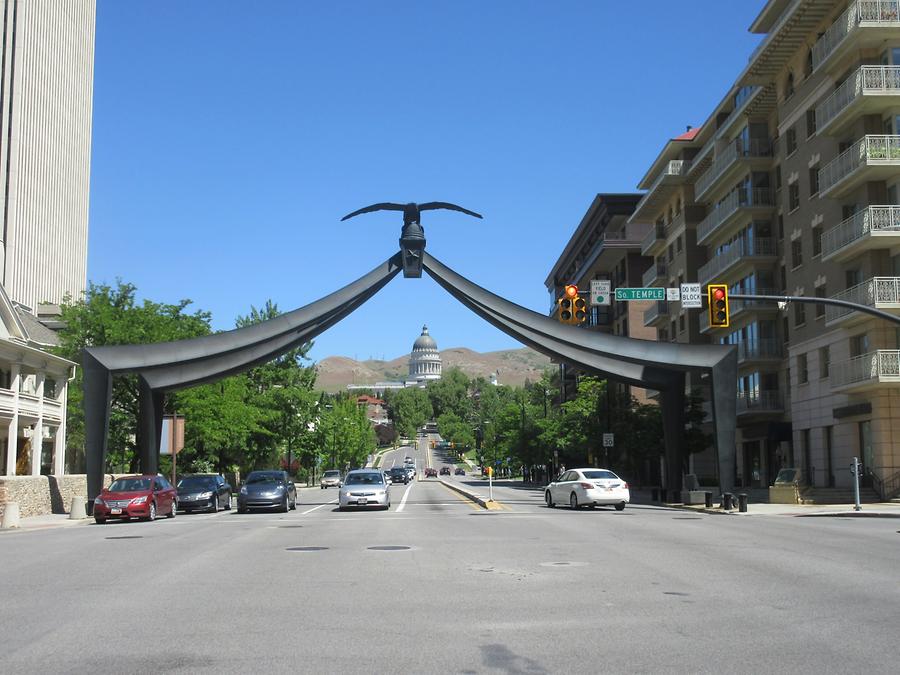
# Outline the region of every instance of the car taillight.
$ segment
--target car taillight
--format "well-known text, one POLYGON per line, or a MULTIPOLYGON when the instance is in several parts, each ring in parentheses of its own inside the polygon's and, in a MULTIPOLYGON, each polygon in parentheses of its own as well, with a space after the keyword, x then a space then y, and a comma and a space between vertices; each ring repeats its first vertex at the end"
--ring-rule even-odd
POLYGON ((623 482, 622 487, 622 488, 627 489, 628 489, 628 485, 627 482, 623 482))
POLYGON ((592 485, 594 484, 588 483, 583 482, 578 484, 585 489, 592 489, 596 486, 592 485))

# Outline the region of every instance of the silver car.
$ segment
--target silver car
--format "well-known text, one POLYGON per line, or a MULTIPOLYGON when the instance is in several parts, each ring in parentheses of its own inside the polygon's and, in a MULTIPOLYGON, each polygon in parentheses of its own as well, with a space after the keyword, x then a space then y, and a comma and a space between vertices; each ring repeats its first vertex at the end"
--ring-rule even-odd
POLYGON ((360 469, 348 472, 339 491, 339 509, 344 510, 348 508, 365 508, 374 507, 386 509, 390 509, 390 486, 385 480, 383 473, 376 469, 360 469))
POLYGON ((342 483, 341 472, 338 470, 326 470, 323 475, 320 482, 321 489, 325 489, 329 487, 341 487, 342 483))

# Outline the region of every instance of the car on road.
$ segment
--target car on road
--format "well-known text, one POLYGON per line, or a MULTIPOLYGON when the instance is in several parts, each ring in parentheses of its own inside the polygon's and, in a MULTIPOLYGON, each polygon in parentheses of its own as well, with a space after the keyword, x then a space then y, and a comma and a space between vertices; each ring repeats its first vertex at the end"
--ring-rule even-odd
POLYGON ((416 477, 416 470, 415 465, 407 465, 404 467, 407 473, 409 480, 414 480, 416 477))
POLYGON ((424 474, 426 478, 431 477, 437 477, 438 473, 437 474, 437 470, 432 467, 428 467, 424 469, 424 474))
POLYGON ((394 466, 389 471, 390 479, 391 483, 400 483, 407 484, 410 479, 407 471, 404 467, 394 466))
POLYGON ((175 517, 177 509, 177 491, 164 476, 146 474, 120 477, 116 479, 94 500, 93 514, 96 524, 102 524, 111 518, 125 519, 138 518, 149 521, 155 520, 158 514, 164 514, 170 518, 175 517))
POLYGON ((440 475, 451 475, 450 467, 446 466, 443 466, 440 470, 440 475))
POLYGON ((586 506, 592 508, 599 505, 611 505, 621 512, 630 501, 630 491, 626 481, 608 469, 592 468, 582 468, 565 471, 556 481, 550 483, 545 489, 545 501, 547 506, 552 508, 557 504, 568 504, 573 510, 586 506))
POLYGON ((342 478, 340 470, 326 470, 321 478, 320 485, 321 489, 326 489, 329 487, 336 487, 340 488, 342 484, 342 478))
POLYGON ((384 480, 384 476, 380 471, 371 469, 361 469, 348 472, 339 491, 339 510, 343 511, 348 508, 364 508, 377 507, 385 509, 390 509, 390 485, 384 480))
POLYGON ((405 456, 404 460, 404 464, 414 464, 414 460, 413 458, 409 456, 405 456))
POLYGON ((285 512, 296 508, 297 493, 295 485, 290 479, 286 471, 280 470, 252 471, 247 477, 239 491, 237 509, 239 513, 245 513, 250 509, 262 508, 267 509, 275 509, 285 512))
POLYGON ((454 472, 455 475, 460 475, 465 476, 466 474, 465 470, 461 467, 457 467, 454 472))
POLYGON ((216 512, 223 508, 231 510, 232 498, 232 487, 222 476, 213 474, 194 474, 182 476, 177 482, 177 500, 178 508, 186 512, 197 510, 205 510, 216 512))

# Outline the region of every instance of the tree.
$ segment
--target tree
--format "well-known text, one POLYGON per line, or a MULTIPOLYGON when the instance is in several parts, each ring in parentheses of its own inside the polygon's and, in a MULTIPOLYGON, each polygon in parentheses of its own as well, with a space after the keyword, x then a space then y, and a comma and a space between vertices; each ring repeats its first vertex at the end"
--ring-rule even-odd
POLYGON ((469 418, 472 407, 469 391, 470 380, 459 368, 453 367, 443 372, 439 380, 432 381, 427 384, 426 391, 433 410, 433 415, 437 418, 447 413, 451 413, 464 420, 469 418))
POLYGON ((409 438, 415 438, 417 429, 433 416, 433 410, 428 395, 425 390, 417 387, 410 387, 394 391, 386 402, 388 415, 398 432, 403 436, 409 438))

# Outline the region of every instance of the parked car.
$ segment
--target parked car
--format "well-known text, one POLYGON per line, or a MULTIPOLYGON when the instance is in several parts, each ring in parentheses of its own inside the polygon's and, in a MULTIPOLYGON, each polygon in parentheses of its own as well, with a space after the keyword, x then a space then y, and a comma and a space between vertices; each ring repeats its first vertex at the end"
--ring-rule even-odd
POLYGON ((440 474, 443 475, 451 475, 450 467, 446 466, 443 466, 440 470, 440 474))
POLYGON ((151 521, 163 513, 170 518, 175 517, 178 506, 176 490, 164 476, 146 474, 122 477, 113 481, 108 488, 104 488, 94 502, 93 514, 97 524, 103 524, 110 518, 128 519, 133 517, 151 521))
POLYGON ((362 469, 349 472, 345 477, 344 484, 339 491, 339 511, 352 507, 379 507, 385 509, 390 509, 390 486, 385 481, 383 475, 380 471, 371 469, 362 469))
POLYGON ((402 467, 392 467, 389 471, 391 483, 402 483, 407 484, 410 479, 408 472, 402 467))
POLYGON ((265 471, 254 471, 250 473, 242 486, 238 496, 238 513, 245 513, 252 508, 280 509, 283 513, 296 508, 296 487, 289 477, 286 471, 272 470, 265 471))
POLYGON ((342 484, 342 478, 340 470, 326 470, 321 478, 320 485, 321 489, 326 489, 329 487, 336 487, 340 488, 342 484))
POLYGON ((466 471, 461 467, 457 467, 454 472, 455 475, 460 475, 464 476, 466 475, 466 471))
POLYGON ((438 473, 437 474, 437 470, 432 467, 428 467, 424 469, 424 474, 426 478, 431 477, 437 477, 438 473))
POLYGON ((196 510, 208 510, 216 513, 220 508, 231 509, 232 487, 222 476, 213 474, 194 474, 181 477, 177 483, 177 492, 178 508, 186 512, 196 510))
POLYGON ((556 481, 549 484, 545 490, 545 501, 548 507, 552 508, 557 504, 568 504, 573 510, 585 506, 592 508, 598 505, 612 505, 619 511, 624 510, 626 504, 630 502, 630 493, 627 483, 613 472, 607 469, 583 468, 565 471, 556 481))

